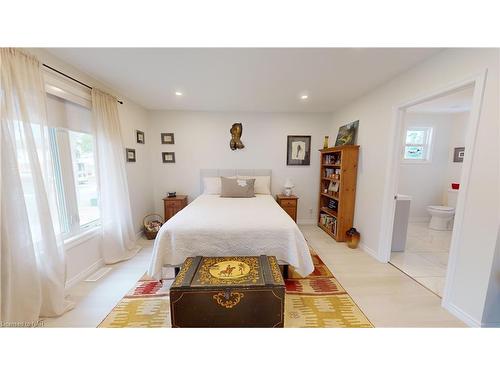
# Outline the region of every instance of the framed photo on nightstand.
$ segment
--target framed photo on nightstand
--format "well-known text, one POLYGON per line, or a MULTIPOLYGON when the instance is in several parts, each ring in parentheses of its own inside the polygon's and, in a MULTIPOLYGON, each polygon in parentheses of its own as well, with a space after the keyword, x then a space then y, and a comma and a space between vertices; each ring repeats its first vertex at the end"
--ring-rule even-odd
POLYGON ((163 163, 175 163, 175 152, 162 152, 162 159, 163 163))

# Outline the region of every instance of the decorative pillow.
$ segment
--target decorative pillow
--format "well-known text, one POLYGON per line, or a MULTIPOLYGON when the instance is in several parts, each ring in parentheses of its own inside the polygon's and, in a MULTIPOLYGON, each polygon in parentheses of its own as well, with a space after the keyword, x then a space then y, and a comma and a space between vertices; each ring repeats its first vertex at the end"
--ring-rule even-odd
MULTIPOLYGON (((203 194, 216 195, 220 195, 221 193, 221 178, 219 177, 204 177, 203 180, 203 194)), ((228 178, 234 179, 237 177, 235 176, 231 177, 228 178)))
POLYGON ((234 179, 222 177, 220 177, 221 181, 221 197, 242 198, 248 198, 255 197, 254 189, 255 179, 246 179, 238 178, 234 179))
POLYGON ((254 178, 255 180, 254 190, 255 194, 264 194, 269 195, 271 194, 270 187, 270 176, 238 176, 238 178, 250 179, 254 178))

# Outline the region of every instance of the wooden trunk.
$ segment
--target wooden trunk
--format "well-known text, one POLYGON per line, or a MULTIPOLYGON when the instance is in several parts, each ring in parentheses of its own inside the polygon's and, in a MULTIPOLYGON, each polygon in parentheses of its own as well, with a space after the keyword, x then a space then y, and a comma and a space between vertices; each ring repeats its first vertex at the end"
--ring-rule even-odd
POLYGON ((276 257, 261 256, 245 257, 191 257, 186 259, 170 290, 170 302, 172 327, 283 327, 284 322, 285 285, 276 257))

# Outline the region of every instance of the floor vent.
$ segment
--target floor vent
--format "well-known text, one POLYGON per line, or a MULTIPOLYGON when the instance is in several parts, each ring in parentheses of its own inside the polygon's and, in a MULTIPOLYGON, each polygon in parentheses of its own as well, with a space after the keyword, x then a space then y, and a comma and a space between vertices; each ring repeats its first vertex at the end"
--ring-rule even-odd
POLYGON ((104 267, 98 270, 83 281, 90 282, 95 282, 102 278, 105 275, 113 268, 110 267, 104 267))

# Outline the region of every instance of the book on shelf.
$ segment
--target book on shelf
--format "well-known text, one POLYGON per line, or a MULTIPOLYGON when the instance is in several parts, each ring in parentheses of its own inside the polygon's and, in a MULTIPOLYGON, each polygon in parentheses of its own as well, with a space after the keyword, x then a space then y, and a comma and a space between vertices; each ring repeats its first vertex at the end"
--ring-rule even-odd
POLYGON ((339 164, 341 160, 340 158, 340 154, 332 153, 334 154, 328 154, 324 155, 324 164, 339 164))
POLYGON ((335 211, 339 210, 338 209, 338 203, 337 201, 333 199, 329 199, 328 206, 329 209, 335 211))
POLYGON ((324 173, 324 177, 329 178, 340 178, 340 168, 325 168, 324 173))
POLYGON ((324 227, 335 235, 336 235, 337 227, 337 219, 334 217, 324 213, 320 215, 320 222, 324 227))

